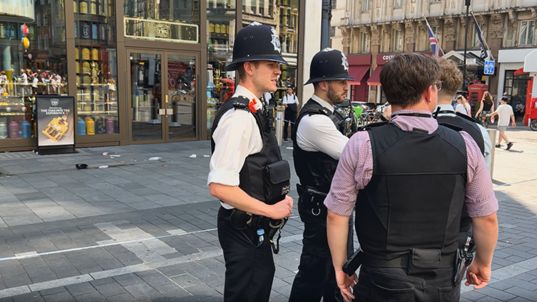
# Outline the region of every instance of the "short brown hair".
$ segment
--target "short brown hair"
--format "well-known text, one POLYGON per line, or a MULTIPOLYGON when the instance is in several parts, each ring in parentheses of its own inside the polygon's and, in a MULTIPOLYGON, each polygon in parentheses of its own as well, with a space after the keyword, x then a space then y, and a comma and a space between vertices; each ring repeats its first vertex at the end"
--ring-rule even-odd
POLYGON ((423 92, 431 85, 440 79, 440 69, 438 64, 433 58, 420 54, 409 53, 396 56, 385 65, 382 70, 380 76, 380 80, 384 90, 388 102, 393 105, 398 105, 405 107, 418 103, 423 92))
MULTIPOLYGON (((237 68, 237 72, 239 77, 239 80, 244 80, 246 77, 246 73, 244 67, 244 63, 247 63, 245 62, 241 63, 240 63, 237 68)), ((251 63, 252 63, 257 67, 259 63, 259 61, 251 61, 251 63)))
POLYGON ((455 62, 442 58, 438 58, 437 61, 440 67, 440 79, 442 82, 442 89, 440 92, 442 95, 451 97, 455 95, 457 91, 461 88, 463 80, 463 76, 461 71, 458 68, 455 62))

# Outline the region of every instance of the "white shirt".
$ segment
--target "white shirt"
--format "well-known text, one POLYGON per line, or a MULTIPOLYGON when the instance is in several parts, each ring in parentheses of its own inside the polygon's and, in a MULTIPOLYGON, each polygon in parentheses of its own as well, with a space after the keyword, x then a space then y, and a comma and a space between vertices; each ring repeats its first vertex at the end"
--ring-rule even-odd
POLYGON ((471 108, 469 104, 465 105, 457 103, 456 108, 455 106, 455 111, 466 115, 471 117, 471 108))
POLYGON ((297 104, 298 102, 297 96, 294 94, 290 95, 286 94, 283 98, 282 100, 282 104, 297 104))
POLYGON ((263 94, 263 98, 264 100, 266 105, 270 105, 270 101, 272 98, 272 94, 270 92, 266 92, 263 94))
POLYGON ((513 114, 513 110, 511 106, 507 104, 502 104, 500 105, 499 105, 495 112, 498 113, 499 118, 498 119, 498 126, 509 126, 510 119, 513 114))
MULTIPOLYGON (((492 143, 489 135, 487 129, 478 123, 476 123, 480 131, 483 138, 484 144, 484 156, 488 167, 491 167, 491 162, 492 158, 491 157, 492 143)), ((443 111, 451 111, 454 113, 439 113, 438 116, 456 116, 455 112, 453 111, 453 107, 449 104, 438 104, 438 108, 443 111)))
MULTIPOLYGON (((318 151, 324 153, 337 160, 339 159, 342 152, 349 139, 337 130, 336 126, 328 116, 321 114, 317 114, 313 115, 307 115, 302 118, 298 126, 296 136, 298 146, 305 151, 314 152, 318 151)), ((335 107, 313 94, 312 99, 333 113, 335 107)))
MULTIPOLYGON (((210 171, 208 175, 208 184, 213 183, 217 183, 230 186, 238 186, 240 182, 240 178, 239 174, 244 164, 246 157, 252 154, 258 153, 262 150, 263 144, 259 128, 254 117, 249 111, 233 108, 224 113, 220 120, 216 129, 212 134, 212 138, 215 143, 215 148, 210 160, 210 171)), ((243 96, 249 99, 255 99, 261 103, 252 92, 238 84, 233 97, 243 96)), ((224 208, 229 209, 234 208, 226 203, 221 203, 224 208)))

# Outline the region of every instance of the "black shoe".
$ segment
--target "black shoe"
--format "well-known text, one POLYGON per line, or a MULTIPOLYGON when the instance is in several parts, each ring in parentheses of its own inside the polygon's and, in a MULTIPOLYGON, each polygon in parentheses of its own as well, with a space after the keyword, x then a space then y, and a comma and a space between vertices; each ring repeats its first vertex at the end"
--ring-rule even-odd
POLYGON ((496 144, 495 146, 496 148, 500 148, 502 146, 500 144, 496 144))
POLYGON ((512 141, 511 143, 510 141, 507 145, 506 150, 510 150, 513 145, 512 141))

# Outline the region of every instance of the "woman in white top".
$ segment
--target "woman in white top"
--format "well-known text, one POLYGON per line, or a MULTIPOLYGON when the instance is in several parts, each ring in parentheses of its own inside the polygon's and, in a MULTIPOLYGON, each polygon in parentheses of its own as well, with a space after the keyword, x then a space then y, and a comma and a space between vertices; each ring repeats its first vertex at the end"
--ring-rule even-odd
POLYGON ((457 104, 455 107, 455 111, 466 115, 471 117, 471 107, 467 100, 464 96, 460 95, 458 95, 456 99, 457 103, 457 104))

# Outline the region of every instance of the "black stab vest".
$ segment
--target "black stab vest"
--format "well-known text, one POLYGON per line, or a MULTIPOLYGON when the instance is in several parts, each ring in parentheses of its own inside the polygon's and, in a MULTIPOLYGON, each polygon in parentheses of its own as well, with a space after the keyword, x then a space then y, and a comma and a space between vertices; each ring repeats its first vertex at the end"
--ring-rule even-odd
POLYGON ((462 114, 457 114, 453 111, 447 111, 441 110, 437 113, 447 113, 456 114, 456 116, 442 115, 436 116, 438 123, 442 125, 447 126, 457 131, 457 128, 466 132, 470 135, 477 144, 482 154, 485 152, 484 147, 484 140, 480 129, 477 124, 477 122, 470 117, 466 116, 462 114))
POLYGON ((328 193, 332 179, 339 162, 323 152, 311 152, 303 150, 297 145, 296 132, 301 121, 304 116, 320 114, 328 116, 334 123, 337 129, 341 132, 341 124, 343 120, 340 116, 333 113, 311 98, 303 107, 300 112, 295 125, 292 130, 293 150, 293 155, 295 170, 300 181, 301 185, 312 187, 321 192, 328 193))
MULTIPOLYGON (((238 110, 245 110, 251 113, 254 117, 260 132, 263 144, 262 150, 258 153, 252 154, 246 157, 245 162, 240 172, 240 182, 239 187, 251 196, 261 201, 265 201, 265 187, 264 182, 265 168, 268 164, 276 162, 282 159, 279 147, 275 135, 270 126, 265 115, 260 110, 254 113, 249 110, 248 106, 249 100, 244 97, 236 97, 228 100, 220 107, 215 117, 212 129, 213 134, 222 116, 229 110, 234 108, 238 110)), ((211 137, 211 149, 214 153, 215 145, 215 141, 211 137)), ((223 144, 220 148, 227 148, 223 144)))
POLYGON ((419 131, 407 132, 390 123, 368 129, 371 141, 373 160, 373 173, 371 181, 358 195, 355 224, 361 247, 367 253, 389 259, 408 253, 411 248, 440 249, 446 253, 456 251, 462 211, 465 198, 465 190, 467 170, 467 162, 465 142, 459 133, 446 127, 441 126, 431 134, 419 131))

